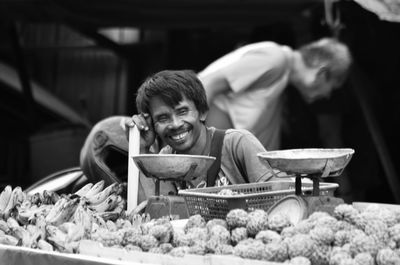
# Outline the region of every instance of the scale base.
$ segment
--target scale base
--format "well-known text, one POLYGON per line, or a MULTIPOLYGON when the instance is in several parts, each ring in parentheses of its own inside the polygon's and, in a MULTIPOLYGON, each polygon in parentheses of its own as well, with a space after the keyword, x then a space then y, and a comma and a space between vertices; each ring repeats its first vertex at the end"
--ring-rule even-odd
POLYGON ((325 195, 321 195, 320 190, 320 178, 319 174, 310 174, 308 175, 297 175, 295 179, 295 194, 301 198, 304 202, 306 206, 307 212, 306 216, 308 216, 315 211, 319 211, 326 212, 332 215, 336 206, 345 203, 343 199, 331 196, 325 195), (313 187, 312 196, 304 196, 302 191, 302 187, 301 178, 303 177, 307 177, 313 180, 313 187))
POLYGON ((145 213, 149 214, 151 219, 155 219, 167 216, 173 219, 185 219, 189 218, 189 213, 183 196, 160 196, 153 196, 149 198, 145 211, 145 213))
POLYGON ((268 215, 272 216, 276 214, 283 214, 287 216, 292 224, 295 225, 301 221, 309 217, 313 213, 317 211, 326 212, 332 215, 336 206, 345 202, 341 199, 330 196, 307 196, 289 195, 276 202, 268 211, 268 215))
POLYGON ((306 205, 307 213, 307 217, 312 214, 312 213, 317 211, 326 212, 332 215, 336 206, 345 203, 343 199, 330 196, 301 196, 306 205))

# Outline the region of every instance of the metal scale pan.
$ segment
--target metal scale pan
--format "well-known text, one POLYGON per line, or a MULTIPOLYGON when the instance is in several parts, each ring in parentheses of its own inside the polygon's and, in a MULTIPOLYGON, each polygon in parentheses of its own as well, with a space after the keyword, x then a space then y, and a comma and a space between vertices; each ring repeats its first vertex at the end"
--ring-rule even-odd
MULTIPOLYGON (((131 157, 142 172, 146 177, 154 178, 157 182, 162 181, 189 181, 205 174, 215 160, 215 157, 200 155, 169 154, 142 154, 131 157)), ((156 195, 159 195, 159 189, 156 187, 156 195)))

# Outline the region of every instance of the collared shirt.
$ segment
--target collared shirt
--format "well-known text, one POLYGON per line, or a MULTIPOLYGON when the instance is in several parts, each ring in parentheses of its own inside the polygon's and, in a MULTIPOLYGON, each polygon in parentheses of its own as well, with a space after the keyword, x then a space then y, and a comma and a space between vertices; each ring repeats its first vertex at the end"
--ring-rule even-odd
MULTIPOLYGON (((258 158, 257 154, 265 151, 265 149, 256 137, 248 131, 243 129, 230 129, 226 130, 221 152, 221 167, 216 180, 215 186, 223 186, 231 184, 238 184, 255 182, 266 181, 272 178, 272 170, 269 165, 258 158)), ((204 180, 205 182, 207 172, 204 172, 204 175, 200 176, 192 182, 194 187, 201 185, 204 180)), ((174 153, 174 150, 169 146, 165 146, 159 153, 174 153)), ((214 126, 207 129, 213 134, 215 130, 214 126)))

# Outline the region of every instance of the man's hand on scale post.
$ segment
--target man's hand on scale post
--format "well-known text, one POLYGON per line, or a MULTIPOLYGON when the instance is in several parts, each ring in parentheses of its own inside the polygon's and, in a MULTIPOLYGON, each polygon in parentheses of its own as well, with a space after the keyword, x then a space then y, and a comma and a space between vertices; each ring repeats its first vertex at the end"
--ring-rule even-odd
POLYGON ((152 120, 150 114, 146 113, 139 113, 141 114, 136 114, 134 115, 130 118, 125 119, 125 123, 127 135, 129 135, 129 130, 130 128, 135 126, 136 125, 140 132, 141 139, 140 144, 140 153, 150 153, 150 147, 155 141, 155 139, 156 135, 152 124, 152 120))

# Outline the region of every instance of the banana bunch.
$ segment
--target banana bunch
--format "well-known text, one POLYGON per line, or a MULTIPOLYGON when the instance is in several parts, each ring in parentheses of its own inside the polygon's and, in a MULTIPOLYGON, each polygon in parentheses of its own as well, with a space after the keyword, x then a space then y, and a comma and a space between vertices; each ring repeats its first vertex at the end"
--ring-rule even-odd
POLYGON ((119 218, 121 217, 125 217, 124 215, 126 207, 126 202, 121 196, 117 196, 116 203, 115 201, 116 205, 115 207, 111 207, 112 210, 102 211, 97 211, 97 215, 106 221, 109 220, 115 221, 119 218))
POLYGON ((79 241, 85 238, 85 231, 84 227, 73 222, 67 222, 65 223, 64 223, 58 227, 61 231, 65 233, 66 235, 65 241, 68 242, 79 241))
POLYGON ((36 219, 40 216, 47 216, 53 207, 53 205, 43 204, 39 206, 35 205, 29 206, 31 207, 25 206, 27 205, 23 203, 18 209, 18 211, 15 217, 20 224, 23 225, 27 225, 31 223, 36 223, 36 219))
POLYGON ((37 206, 44 204, 54 204, 59 200, 61 196, 56 193, 57 192, 45 190, 44 191, 35 193, 35 194, 28 196, 28 198, 32 205, 39 205, 37 206))
POLYGON ((57 202, 57 203, 52 206, 50 210, 45 219, 47 221, 54 219, 54 217, 60 213, 63 207, 68 201, 68 199, 67 198, 63 198, 58 201, 57 202))
POLYGON ((119 201, 122 199, 121 196, 114 194, 110 194, 105 200, 98 204, 90 205, 89 206, 90 209, 98 213, 103 212, 111 211, 115 209, 117 206, 119 201))
POLYGON ((125 201, 121 195, 123 192, 124 188, 123 184, 114 183, 106 187, 104 186, 105 182, 102 180, 94 184, 89 183, 84 186, 74 194, 84 198, 89 206, 89 209, 96 213, 103 215, 106 219, 113 218, 118 218, 126 205, 125 201))
POLYGON ((106 187, 104 181, 100 181, 94 184, 89 183, 73 194, 66 194, 58 195, 56 192, 46 191, 27 196, 20 187, 13 188, 8 184, 0 194, 0 244, 16 245, 47 250, 55 250, 63 252, 74 252, 81 240, 90 239, 93 232, 93 228, 100 225, 106 227, 107 222, 114 221, 122 217, 126 206, 126 201, 122 197, 124 190, 124 184, 112 184, 106 187))
POLYGON ((10 217, 12 211, 16 206, 21 204, 26 198, 26 194, 22 191, 22 188, 18 186, 13 189, 10 185, 7 185, 1 193, 0 196, 0 214, 3 218, 4 219, 8 219, 6 218, 10 217))
POLYGON ((115 194, 118 190, 118 184, 114 183, 105 188, 104 189, 105 182, 102 180, 94 184, 90 183, 89 183, 84 186, 76 192, 75 193, 75 194, 81 196, 79 197, 84 197, 88 204, 90 204, 94 205, 102 203, 106 198, 112 194, 115 194))
POLYGON ((41 239, 45 239, 46 237, 46 228, 47 224, 45 220, 45 216, 38 216, 35 220, 35 224, 34 224, 37 228, 40 233, 40 237, 41 239))
POLYGON ((74 194, 76 194, 82 196, 80 197, 84 197, 90 201, 91 198, 103 190, 105 184, 104 180, 102 180, 94 184, 90 183, 84 186, 79 190, 74 194))
POLYGON ((54 249, 52 245, 45 240, 43 239, 39 239, 37 243, 37 248, 42 250, 49 251, 54 251, 54 249))
MULTIPOLYGON (((41 234, 37 227, 32 225, 25 226, 20 226, 17 220, 12 217, 9 217, 5 223, 7 226, 7 235, 15 238, 19 241, 18 242, 17 244, 25 247, 35 248, 38 241, 41 235, 41 234)), ((3 222, 2 226, 4 229, 4 224, 3 222)), ((8 239, 12 239, 9 236, 8 239)))
POLYGON ((12 229, 10 234, 21 241, 21 246, 28 247, 32 247, 34 244, 36 242, 34 237, 24 228, 20 226, 19 226, 12 229))
POLYGON ((33 240, 33 243, 31 247, 36 248, 37 246, 38 241, 43 238, 43 239, 45 238, 45 234, 43 234, 40 227, 36 225, 29 224, 25 226, 25 228, 30 234, 33 240))
POLYGON ((61 197, 57 193, 50 191, 45 191, 28 196, 25 192, 23 192, 21 187, 17 186, 13 189, 11 185, 7 185, 0 194, 0 219, 6 220, 10 217, 15 217, 21 225, 26 225, 31 222, 34 222, 34 219, 41 215, 47 215, 50 210, 52 205, 56 203, 61 197))
POLYGON ((65 222, 68 222, 71 218, 75 212, 80 202, 80 198, 78 197, 73 199, 62 198, 56 202, 56 203, 50 210, 45 219, 46 223, 49 224, 57 226, 65 222))
POLYGON ((7 234, 9 233, 9 229, 8 225, 6 221, 2 219, 0 219, 0 230, 6 233, 7 234))
POLYGON ((13 246, 17 246, 19 244, 19 240, 13 236, 6 234, 2 235, 0 235, 0 244, 13 246))
POLYGON ((88 206, 83 204, 79 204, 73 216, 73 222, 83 228, 83 237, 89 238, 92 230, 93 222, 93 211, 92 211, 87 207, 88 206))
POLYGON ((47 225, 46 228, 46 240, 56 247, 57 248, 62 248, 64 245, 66 241, 67 236, 61 229, 56 226, 52 225, 47 225))
POLYGON ((62 231, 59 227, 51 225, 47 225, 46 227, 47 241, 48 242, 56 249, 61 252, 68 253, 75 253, 79 245, 79 241, 68 241, 68 234, 62 231))
POLYGON ((3 212, 6 208, 11 197, 12 191, 12 187, 9 185, 7 185, 1 193, 0 196, 0 211, 3 212))

